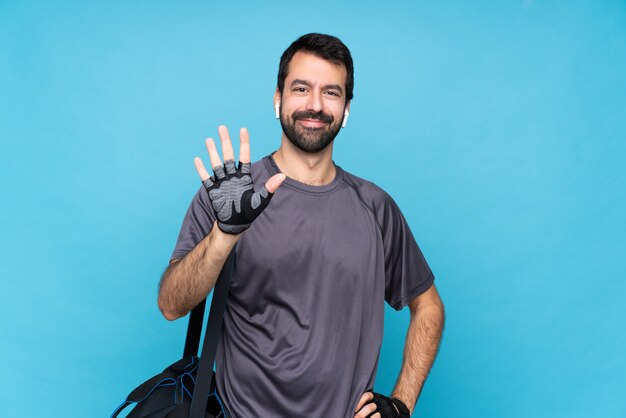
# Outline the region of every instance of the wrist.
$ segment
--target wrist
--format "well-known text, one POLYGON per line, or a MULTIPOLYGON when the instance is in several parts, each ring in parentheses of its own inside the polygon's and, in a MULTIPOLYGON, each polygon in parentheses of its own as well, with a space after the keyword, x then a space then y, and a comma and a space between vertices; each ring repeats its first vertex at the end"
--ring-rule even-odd
POLYGON ((371 402, 375 403, 377 406, 377 410, 382 418, 410 418, 411 412, 403 401, 397 397, 391 396, 386 396, 376 392, 372 392, 374 396, 371 402))
POLYGON ((227 256, 238 241, 241 237, 242 233, 234 235, 226 233, 221 230, 217 224, 217 220, 213 225, 213 227, 210 233, 211 237, 211 250, 215 251, 218 254, 225 255, 227 256))
POLYGON ((403 400, 397 397, 391 397, 392 401, 400 414, 404 414, 404 416, 409 416, 411 415, 411 411, 403 400))

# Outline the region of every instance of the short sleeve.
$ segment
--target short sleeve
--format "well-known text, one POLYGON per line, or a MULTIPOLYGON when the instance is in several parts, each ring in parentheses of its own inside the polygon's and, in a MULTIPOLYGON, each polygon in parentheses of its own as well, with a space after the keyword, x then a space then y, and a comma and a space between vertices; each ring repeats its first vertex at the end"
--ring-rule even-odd
POLYGON ((431 287, 434 281, 434 276, 423 255, 404 217, 396 203, 386 192, 385 192, 382 206, 381 221, 385 260, 385 301, 396 310, 400 310, 414 298, 431 287))
POLYGON ((178 259, 182 258, 198 244, 210 231, 216 219, 216 215, 210 204, 209 197, 202 185, 193 198, 185 215, 171 259, 178 259))

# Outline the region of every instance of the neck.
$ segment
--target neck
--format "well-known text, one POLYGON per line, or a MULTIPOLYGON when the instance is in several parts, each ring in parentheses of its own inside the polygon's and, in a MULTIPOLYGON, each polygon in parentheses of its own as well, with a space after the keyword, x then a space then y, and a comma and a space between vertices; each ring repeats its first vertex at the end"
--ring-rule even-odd
POLYGON ((273 155, 274 160, 282 173, 291 178, 302 183, 318 186, 328 184, 334 179, 336 172, 332 159, 332 151, 333 143, 329 144, 325 149, 317 153, 307 153, 294 146, 283 133, 280 147, 273 155))

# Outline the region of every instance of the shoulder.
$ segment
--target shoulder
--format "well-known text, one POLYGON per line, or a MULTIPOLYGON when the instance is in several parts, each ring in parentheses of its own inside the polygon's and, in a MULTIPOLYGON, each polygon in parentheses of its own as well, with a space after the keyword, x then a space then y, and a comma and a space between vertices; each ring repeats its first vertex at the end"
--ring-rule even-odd
POLYGON ((269 157, 267 156, 261 158, 256 161, 252 162, 251 166, 251 170, 253 171, 257 171, 264 168, 265 166, 265 160, 269 157))
POLYGON ((263 182, 268 179, 272 175, 271 168, 271 164, 268 160, 269 156, 266 156, 256 161, 252 162, 251 167, 251 175, 254 182, 263 182))
POLYGON ((344 182, 357 196, 361 203, 372 215, 380 229, 384 232, 397 225, 401 224, 402 215, 398 206, 392 197, 383 189, 371 181, 362 178, 347 172, 343 170, 344 178, 344 182))
POLYGON ((383 211, 391 206, 395 206, 395 203, 392 197, 383 189, 373 182, 357 176, 344 170, 343 171, 344 181, 347 186, 356 193, 363 204, 369 207, 376 212, 383 211))

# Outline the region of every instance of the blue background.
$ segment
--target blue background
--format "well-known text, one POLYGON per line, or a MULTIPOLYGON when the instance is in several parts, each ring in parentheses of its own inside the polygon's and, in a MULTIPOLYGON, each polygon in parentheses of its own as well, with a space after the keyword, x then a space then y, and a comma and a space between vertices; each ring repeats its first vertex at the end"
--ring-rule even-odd
MULTIPOLYGON (((216 135, 218 124, 249 127, 255 161, 278 147, 281 130, 273 115, 272 98, 280 53, 299 35, 313 31, 336 34, 351 48, 356 66, 355 96, 348 128, 337 137, 334 158, 338 165, 385 188, 397 201, 436 276, 436 283, 446 307, 447 323, 440 353, 419 400, 416 417, 626 417, 625 251, 626 3, 622 1, 553 2, 541 1, 351 2, 175 2, 171 1, 33 2, 0 0, 0 166, 1 356, 0 417, 107 417, 130 390, 180 356, 187 321, 165 322, 156 307, 157 283, 169 259, 184 212, 199 183, 192 161, 195 155, 206 156, 202 139, 216 135)), ((400 366, 409 310, 388 310, 376 390, 390 393, 400 366)))

